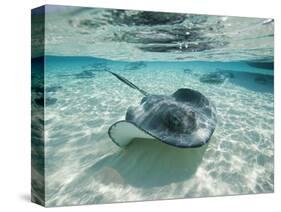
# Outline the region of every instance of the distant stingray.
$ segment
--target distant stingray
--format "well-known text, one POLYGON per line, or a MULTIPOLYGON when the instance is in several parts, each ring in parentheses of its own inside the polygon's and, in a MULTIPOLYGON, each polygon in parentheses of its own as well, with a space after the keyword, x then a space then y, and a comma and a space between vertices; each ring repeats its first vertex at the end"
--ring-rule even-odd
POLYGON ((192 73, 192 70, 188 68, 186 68, 182 71, 185 73, 192 73))
POLYGON ((183 148, 199 147, 207 143, 210 139, 216 127, 216 110, 214 105, 201 93, 192 89, 184 88, 179 89, 171 95, 159 95, 151 94, 141 89, 125 78, 115 73, 108 71, 113 75, 132 88, 137 90, 144 95, 139 105, 135 107, 129 107, 127 111, 125 120, 119 121, 115 123, 109 128, 108 133, 113 142, 122 147, 128 145, 133 139, 138 138, 155 139, 170 145, 183 148))
POLYGON ((139 69, 144 68, 146 67, 146 63, 144 62, 132 62, 128 64, 125 66, 125 69, 130 70, 135 70, 139 69))
POLYGON ((46 91, 45 89, 46 92, 54 93, 63 88, 61 87, 63 86, 57 85, 52 85, 54 86, 50 86, 46 87, 46 91))
POLYGON ((199 80, 201 81, 199 82, 214 84, 220 84, 224 82, 226 82, 224 81, 230 78, 234 78, 234 76, 233 74, 229 72, 225 72, 222 70, 220 71, 213 72, 207 73, 202 75, 199 80))
POLYGON ((94 70, 85 70, 79 73, 71 74, 63 74, 58 76, 64 77, 73 76, 79 79, 90 78, 95 78, 96 74, 95 75, 94 70))
POLYGON ((94 78, 95 77, 95 73, 92 72, 94 71, 89 70, 85 70, 80 73, 74 75, 78 78, 94 78))

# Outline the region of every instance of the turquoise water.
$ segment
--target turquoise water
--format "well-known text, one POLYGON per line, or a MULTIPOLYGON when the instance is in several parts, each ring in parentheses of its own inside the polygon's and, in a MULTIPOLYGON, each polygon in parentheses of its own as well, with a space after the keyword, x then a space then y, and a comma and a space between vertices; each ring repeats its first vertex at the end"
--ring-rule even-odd
POLYGON ((60 86, 56 92, 46 92, 46 98, 56 98, 56 102, 47 106, 45 111, 46 149, 46 174, 47 202, 51 205, 71 204, 104 203, 124 201, 223 195, 243 194, 273 191, 273 93, 272 70, 252 67, 245 63, 197 62, 154 62, 138 64, 77 57, 47 57, 45 77, 47 90, 51 88, 60 86), (107 133, 108 128, 115 122, 124 119, 128 106, 137 105, 142 98, 141 94, 125 85, 103 69, 105 67, 125 77, 147 91, 152 93, 170 95, 178 89, 184 87, 198 90, 215 103, 217 109, 218 123, 215 132, 206 148, 204 154, 199 156, 187 149, 179 149, 159 143, 139 141, 135 142, 126 149, 121 149, 112 142, 107 133), (233 78, 226 79, 223 83, 217 84, 200 82, 200 77, 209 72, 214 72, 218 69, 232 71, 233 78), (94 77, 82 78, 78 74, 95 66, 97 63, 101 68, 96 68, 94 77))
MULTIPOLYGON (((45 190, 46 206, 52 206, 149 200, 274 192, 274 147, 273 142, 274 124, 273 20, 269 19, 192 15, 171 17, 168 21, 161 16, 149 22, 135 10, 122 15, 116 11, 97 9, 49 6, 47 10, 46 25, 45 89, 45 109, 44 113, 45 125, 45 190), (141 94, 120 81, 107 71, 111 71, 124 77, 149 93, 170 95, 180 88, 189 88, 199 91, 215 104, 217 112, 217 125, 215 131, 208 144, 196 149, 181 149, 150 140, 136 140, 123 149, 115 145, 108 136, 107 130, 113 123, 124 119, 128 107, 138 105, 142 98, 141 94)), ((33 99, 38 105, 43 104, 37 94, 39 89, 33 89, 33 99)), ((33 167, 37 178, 43 176, 33 167)), ((33 51, 34 58, 40 55, 33 51)))

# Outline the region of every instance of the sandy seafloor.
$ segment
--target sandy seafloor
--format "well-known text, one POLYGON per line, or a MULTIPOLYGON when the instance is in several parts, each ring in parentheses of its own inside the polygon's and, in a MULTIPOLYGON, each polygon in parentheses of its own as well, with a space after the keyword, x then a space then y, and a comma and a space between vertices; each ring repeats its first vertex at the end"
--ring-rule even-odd
POLYGON ((46 97, 54 98, 58 101, 45 107, 45 166, 46 188, 46 205, 51 206, 149 200, 178 198, 244 194, 272 192, 274 185, 273 141, 274 105, 272 70, 253 67, 241 62, 224 63, 214 62, 152 62, 130 69, 127 63, 107 61, 80 57, 48 57, 46 63, 45 78, 46 88, 54 86, 62 86, 54 92, 46 92, 46 97), (218 124, 209 144, 200 149, 180 149, 157 142, 137 140, 124 149, 119 148, 110 139, 107 133, 109 127, 118 120, 124 120, 127 107, 139 104, 142 97, 140 93, 130 88, 107 72, 103 71, 95 71, 95 76, 88 78, 79 78, 76 74, 90 68, 97 62, 106 63, 106 67, 126 78, 150 93, 170 95, 180 88, 190 88, 200 91, 216 105, 218 124), (200 76, 217 69, 232 70, 233 76, 220 84, 204 83, 200 82, 200 76), (257 74, 267 74, 264 81, 264 75, 257 74))

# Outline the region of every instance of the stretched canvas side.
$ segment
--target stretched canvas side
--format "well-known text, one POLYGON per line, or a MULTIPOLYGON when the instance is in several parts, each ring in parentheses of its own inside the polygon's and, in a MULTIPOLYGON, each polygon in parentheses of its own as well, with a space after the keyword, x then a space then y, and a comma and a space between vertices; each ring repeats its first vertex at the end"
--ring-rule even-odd
POLYGON ((44 140, 44 103, 45 105, 44 96, 44 42, 45 34, 44 30, 45 20, 45 5, 40 7, 36 8, 31 11, 31 22, 32 26, 31 33, 32 44, 31 73, 31 140, 31 201, 41 205, 45 205, 45 160, 44 147, 45 149, 44 140))

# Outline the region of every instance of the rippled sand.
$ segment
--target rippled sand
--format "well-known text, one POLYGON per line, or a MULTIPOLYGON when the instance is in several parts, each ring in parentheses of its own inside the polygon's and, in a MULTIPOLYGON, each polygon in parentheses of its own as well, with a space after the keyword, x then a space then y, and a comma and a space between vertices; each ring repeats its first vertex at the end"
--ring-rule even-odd
POLYGON ((48 206, 147 200, 241 194, 272 192, 274 183, 273 166, 273 82, 256 81, 257 76, 254 72, 268 73, 272 75, 272 70, 258 69, 243 63, 202 63, 198 62, 176 63, 148 63, 136 70, 128 70, 125 63, 118 63, 108 62, 107 66, 117 73, 123 76, 150 93, 170 95, 178 89, 184 87, 191 88, 199 91, 215 103, 217 110, 218 124, 209 144, 197 149, 180 149, 150 140, 136 140, 125 149, 121 149, 112 142, 108 136, 107 131, 110 125, 119 120, 124 119, 128 106, 137 105, 142 97, 139 93, 125 85, 107 72, 95 72, 95 78, 80 78, 75 75, 85 69, 83 61, 67 60, 61 60, 47 62, 46 78, 46 86, 62 86, 56 92, 47 92, 46 97, 57 98, 56 102, 47 106, 45 111, 46 197, 48 206), (204 73, 215 70, 221 68, 234 70, 234 78, 226 80, 223 84, 202 83, 199 79, 204 73))

